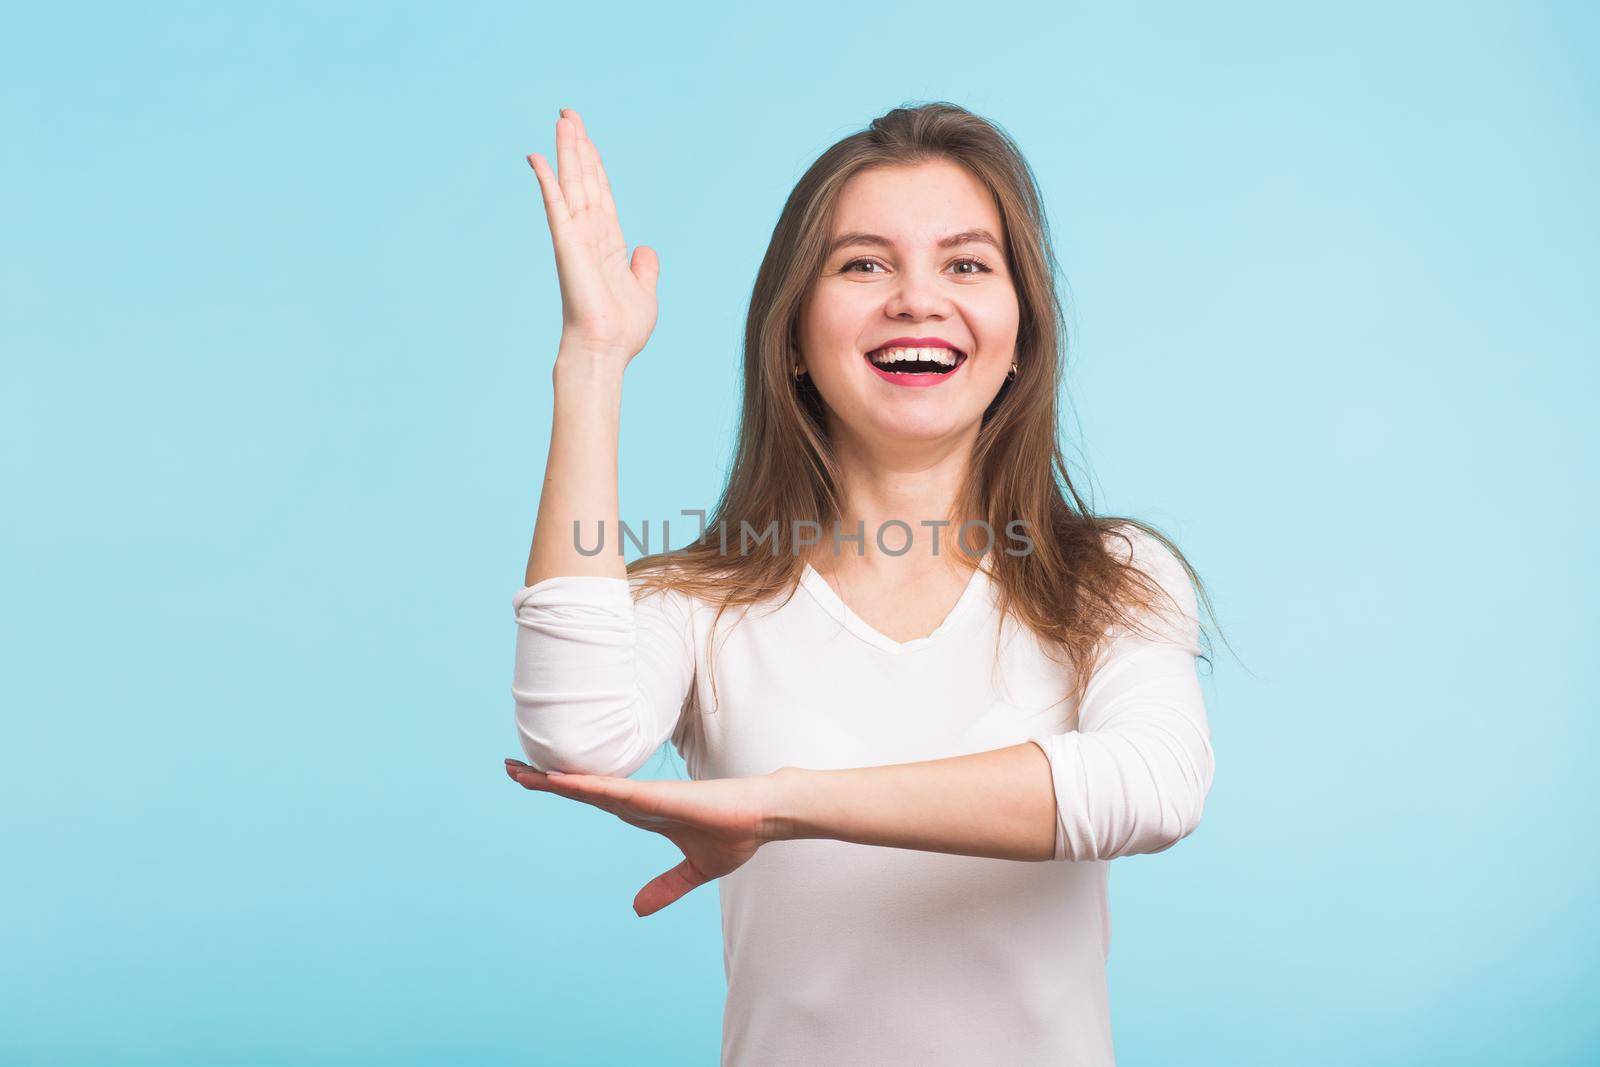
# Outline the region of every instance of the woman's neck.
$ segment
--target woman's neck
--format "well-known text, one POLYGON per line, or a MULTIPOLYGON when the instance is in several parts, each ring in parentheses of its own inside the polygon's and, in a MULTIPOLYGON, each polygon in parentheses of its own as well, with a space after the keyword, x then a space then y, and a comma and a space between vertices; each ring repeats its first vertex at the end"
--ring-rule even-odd
POLYGON ((874 571, 925 570, 930 563, 959 563, 961 554, 955 540, 960 523, 975 517, 956 515, 957 500, 970 460, 971 446, 955 447, 919 442, 920 447, 873 449, 847 446, 836 449, 836 457, 843 481, 837 550, 831 529, 824 531, 815 552, 821 559, 815 568, 826 573, 853 571, 861 567, 874 571))

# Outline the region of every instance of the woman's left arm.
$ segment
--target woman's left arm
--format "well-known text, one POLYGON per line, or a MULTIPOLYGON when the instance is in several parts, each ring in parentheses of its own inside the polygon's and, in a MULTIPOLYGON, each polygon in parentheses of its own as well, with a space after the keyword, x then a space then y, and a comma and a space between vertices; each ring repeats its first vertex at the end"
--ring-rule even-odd
POLYGON ((1164 851, 1196 829, 1213 779, 1214 759, 1197 669, 1198 625, 1193 588, 1177 559, 1157 543, 1137 533, 1132 537, 1137 563, 1173 598, 1183 615, 1164 612, 1139 618, 1144 631, 1120 627, 1108 640, 1079 705, 1078 730, 1039 735, 1012 746, 962 756, 865 768, 817 770, 789 767, 750 778, 657 782, 584 775, 549 777, 515 761, 507 761, 510 775, 525 787, 586 802, 669 837, 685 849, 687 861, 640 892, 652 911, 745 861, 762 843, 811 838, 965 855, 1021 860, 1107 860, 1120 856, 1164 851))
POLYGON ((786 768, 773 775, 774 824, 781 838, 820 838, 969 855, 1030 860, 1100 860, 1165 851, 1196 829, 1213 779, 1214 757, 1198 671, 1198 618, 1195 591, 1177 558, 1158 542, 1132 527, 1132 561, 1170 596, 1182 614, 1167 609, 1139 617, 1142 630, 1119 626, 1108 641, 1080 703, 1078 730, 1039 735, 1022 744, 970 755, 872 768, 821 771, 786 768))
POLYGON ((1047 860, 1055 856, 1057 809, 1050 764, 1040 747, 1026 742, 1010 747, 961 756, 919 762, 836 770, 782 769, 767 777, 774 840, 817 838, 963 855, 1023 860, 1047 860))
POLYGON ((1027 860, 1097 860, 1164 851, 1196 829, 1213 776, 1214 761, 1193 659, 1153 650, 1112 662, 1091 684, 1092 700, 1085 700, 1082 728, 991 751, 921 762, 842 770, 781 769, 769 784, 775 839, 821 838, 966 855, 1027 860))

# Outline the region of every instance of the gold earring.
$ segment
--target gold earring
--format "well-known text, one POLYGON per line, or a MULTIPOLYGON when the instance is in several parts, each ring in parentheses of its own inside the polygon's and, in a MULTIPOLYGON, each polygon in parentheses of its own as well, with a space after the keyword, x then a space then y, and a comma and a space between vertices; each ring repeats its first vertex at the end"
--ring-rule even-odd
POLYGON ((793 368, 793 378, 797 383, 806 372, 803 365, 797 364, 793 368))
POLYGON ((1016 361, 1012 361, 1010 369, 1007 376, 1008 379, 1014 379, 1018 372, 1018 364, 1016 361))

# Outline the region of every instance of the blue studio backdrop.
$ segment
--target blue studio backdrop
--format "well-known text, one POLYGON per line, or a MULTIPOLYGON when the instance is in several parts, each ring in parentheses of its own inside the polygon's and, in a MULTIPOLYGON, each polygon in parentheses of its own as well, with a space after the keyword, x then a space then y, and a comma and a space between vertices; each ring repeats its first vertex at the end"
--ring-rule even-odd
MULTIPOLYGON (((1101 510, 1147 518, 1178 540, 1212 590, 1225 634, 1205 683, 1219 768, 1201 829, 1168 853, 1115 862, 1110 977, 1119 1062, 1135 1064, 1580 1064, 1600 1059, 1597 802, 1596 402, 1600 20, 1593 5, 1001 5, 926 3, 840 8, 757 5, 14 5, 0 41, 4 208, 0 232, 0 475, 4 479, 0 936, 0 1062, 24 1064, 715 1063, 724 984, 715 886, 640 920, 632 894, 680 857, 665 839, 510 783, 512 611, 543 473, 560 307, 548 232, 526 152, 552 154, 557 107, 578 107, 608 159, 628 240, 660 251, 661 322, 628 374, 621 447, 623 516, 656 519, 715 502, 734 426, 742 319, 757 264, 789 188, 822 148, 899 103, 949 99, 1001 123, 1026 151, 1047 196, 1070 314, 1069 445, 1101 510)), ((640 777, 684 774, 668 749, 640 777)))

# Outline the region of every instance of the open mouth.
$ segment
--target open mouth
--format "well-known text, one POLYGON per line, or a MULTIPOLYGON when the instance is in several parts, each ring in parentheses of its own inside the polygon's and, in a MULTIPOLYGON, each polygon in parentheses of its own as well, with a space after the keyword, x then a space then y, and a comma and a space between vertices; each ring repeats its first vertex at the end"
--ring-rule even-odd
POLYGON ((941 347, 888 347, 866 353, 864 357, 871 368, 881 377, 897 385, 923 386, 936 384, 949 378, 966 360, 966 354, 956 349, 941 347))

